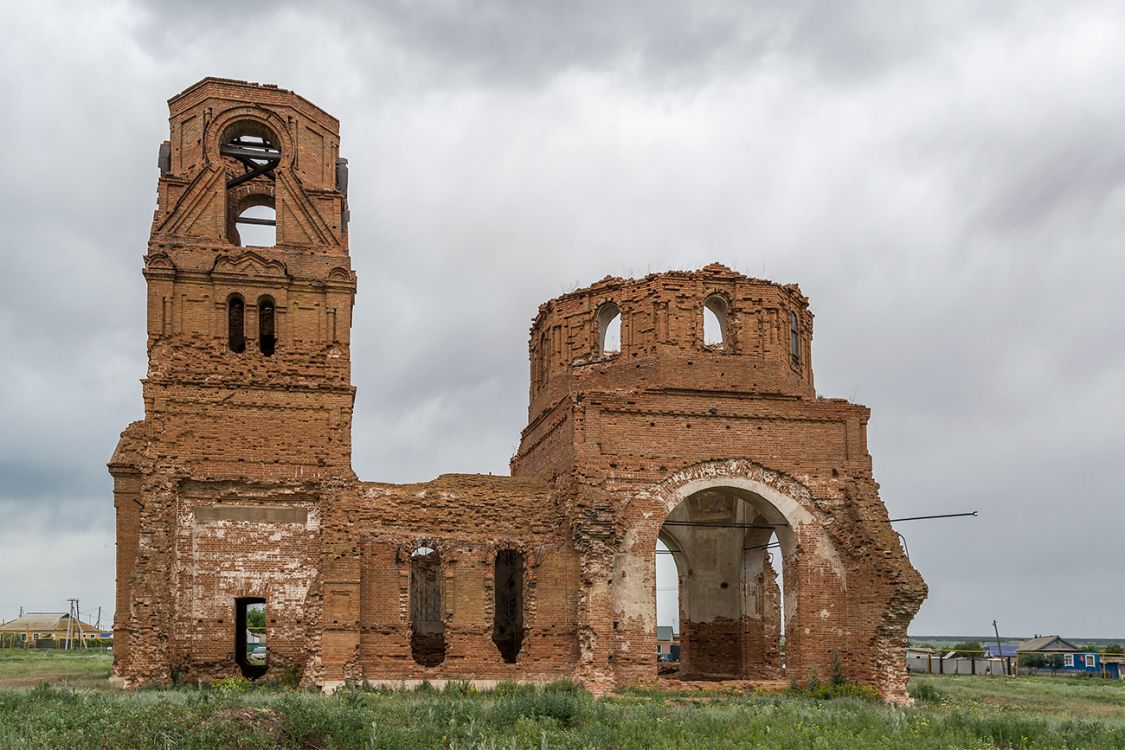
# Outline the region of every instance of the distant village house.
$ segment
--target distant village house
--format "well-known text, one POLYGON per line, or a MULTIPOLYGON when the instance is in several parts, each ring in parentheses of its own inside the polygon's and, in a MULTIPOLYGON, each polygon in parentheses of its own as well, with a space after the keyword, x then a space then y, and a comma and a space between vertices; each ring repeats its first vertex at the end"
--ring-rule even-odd
MULTIPOLYGON (((1122 658, 1115 656, 1106 656, 1093 649, 1079 646, 1056 635, 1037 637, 1021 642, 1017 648, 1021 657, 1042 655, 1043 659, 1029 665, 1035 668, 1045 668, 1067 674, 1096 674, 1115 679, 1125 678, 1121 668, 1122 658)), ((1021 662, 1021 667, 1030 660, 1025 658, 1021 662)))
POLYGON ((0 624, 0 636, 7 642, 14 642, 26 645, 45 640, 65 642, 68 636, 74 641, 84 643, 101 638, 105 635, 93 625, 79 620, 71 621, 70 614, 63 612, 29 612, 17 618, 0 624))

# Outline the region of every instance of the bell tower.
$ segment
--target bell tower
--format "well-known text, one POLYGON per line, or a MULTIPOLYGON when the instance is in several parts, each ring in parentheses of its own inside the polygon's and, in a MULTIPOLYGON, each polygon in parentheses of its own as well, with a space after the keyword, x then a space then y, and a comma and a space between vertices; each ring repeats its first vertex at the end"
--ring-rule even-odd
POLYGON ((348 253, 347 162, 339 157, 339 123, 335 118, 293 92, 266 85, 207 77, 169 100, 170 136, 159 148, 158 198, 143 268, 147 286, 147 374, 143 381, 144 419, 126 428, 110 461, 117 526, 117 577, 115 674, 135 679, 165 679, 175 663, 226 664, 239 649, 229 643, 234 602, 268 601, 271 615, 288 624, 271 628, 273 646, 295 664, 308 635, 301 624, 314 580, 319 491, 324 481, 351 480, 351 419, 355 392, 350 380, 350 325, 356 282, 348 253))
POLYGON ((347 164, 339 155, 339 122, 295 93, 270 86, 207 77, 170 100, 170 139, 160 146, 158 202, 144 265, 148 289, 148 375, 144 382, 145 424, 155 429, 155 459, 184 466, 194 477, 256 479, 350 477, 350 428, 354 389, 350 382, 349 335, 355 283, 348 253, 347 164))

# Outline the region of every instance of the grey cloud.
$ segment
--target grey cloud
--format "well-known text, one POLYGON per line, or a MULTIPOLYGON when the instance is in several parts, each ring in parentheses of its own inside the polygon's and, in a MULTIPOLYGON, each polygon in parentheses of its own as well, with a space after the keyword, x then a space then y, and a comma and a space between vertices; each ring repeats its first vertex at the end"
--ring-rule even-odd
MULTIPOLYGON (((886 0, 852 3, 811 0, 796 2, 714 2, 654 3, 641 0, 586 0, 564 4, 549 2, 464 2, 388 0, 363 4, 336 0, 322 4, 328 31, 319 43, 334 44, 398 48, 416 57, 433 85, 540 86, 563 73, 616 71, 639 85, 693 87, 714 78, 745 75, 749 68, 781 58, 836 81, 856 81, 917 60, 923 50, 936 50, 971 26, 1010 23, 1017 17, 1030 15, 1039 4, 1026 5, 1017 12, 1011 4, 954 2, 930 6, 910 6, 886 0)), ((139 42, 154 52, 173 49, 195 36, 230 35, 236 50, 248 55, 259 54, 249 35, 278 19, 305 13, 301 3, 269 2, 226 3, 209 1, 192 3, 140 2, 139 42)))
POLYGON ((1 562, 27 585, 4 579, 0 609, 55 606, 68 595, 112 605, 112 497, 104 465, 122 427, 142 414, 139 381, 145 373, 144 281, 138 272, 155 200, 155 149, 167 132, 165 99, 206 75, 246 78, 291 87, 340 118, 352 173, 352 257, 361 281, 353 326, 354 464, 362 479, 417 482, 447 471, 504 472, 526 418, 528 326, 540 301, 606 276, 695 267, 717 259, 750 274, 801 284, 817 315, 814 357, 819 392, 871 405, 870 446, 891 516, 979 509, 980 519, 902 525, 913 558, 932 588, 914 631, 980 633, 995 616, 1008 631, 1112 636, 1125 611, 1100 594, 1121 567, 1113 554, 1122 498, 1112 469, 1125 446, 1125 355, 1119 284, 1124 277, 1121 104, 1112 96, 1125 63, 1121 10, 1109 3, 944 3, 923 8, 899 3, 348 3, 341 0, 316 6, 277 2, 8 5, 0 9, 0 61, 10 115, 0 119, 6 180, 0 182, 5 272, 0 278, 0 424, 1 562), (1083 609, 1043 594, 1064 587, 1087 598, 1083 609), (67 545, 58 565, 38 560, 51 545, 67 545), (89 560, 80 580, 66 566, 89 560))

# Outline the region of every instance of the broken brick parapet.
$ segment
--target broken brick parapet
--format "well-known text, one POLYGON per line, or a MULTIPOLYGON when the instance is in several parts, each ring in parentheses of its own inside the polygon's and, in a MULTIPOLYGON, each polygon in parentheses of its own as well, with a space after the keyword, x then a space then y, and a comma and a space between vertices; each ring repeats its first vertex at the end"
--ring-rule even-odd
POLYGON ((168 100, 169 110, 172 118, 194 110, 211 100, 218 106, 228 108, 232 105, 240 105, 250 102, 273 109, 291 107, 301 114, 317 121, 323 128, 338 133, 340 123, 338 119, 297 93, 274 85, 208 76, 191 85, 168 100))
POLYGON ((593 390, 664 388, 712 389, 727 392, 772 393, 801 398, 814 397, 811 363, 812 316, 806 299, 795 286, 748 278, 716 263, 697 271, 652 274, 642 279, 608 278, 590 287, 570 293, 544 304, 532 325, 529 349, 531 364, 531 394, 529 416, 532 420, 564 394, 593 390), (604 312, 608 307, 620 317, 620 351, 604 350, 604 312), (704 343, 705 310, 718 309, 722 344, 704 343))

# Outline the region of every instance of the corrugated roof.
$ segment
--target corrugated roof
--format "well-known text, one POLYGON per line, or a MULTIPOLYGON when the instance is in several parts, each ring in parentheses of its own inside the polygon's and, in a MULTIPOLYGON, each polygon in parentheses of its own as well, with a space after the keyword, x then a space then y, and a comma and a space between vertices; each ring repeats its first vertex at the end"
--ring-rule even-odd
POLYGON ((1082 651, 1078 647, 1056 635, 1037 637, 1021 642, 1018 647, 1018 651, 1038 651, 1042 650, 1053 651, 1082 651))
MULTIPOLYGON (((0 632, 34 633, 39 632, 57 632, 66 630, 68 614, 64 612, 28 612, 22 616, 0 625, 0 632)), ((79 625, 83 631, 93 631, 97 630, 91 625, 80 621, 79 625)))

